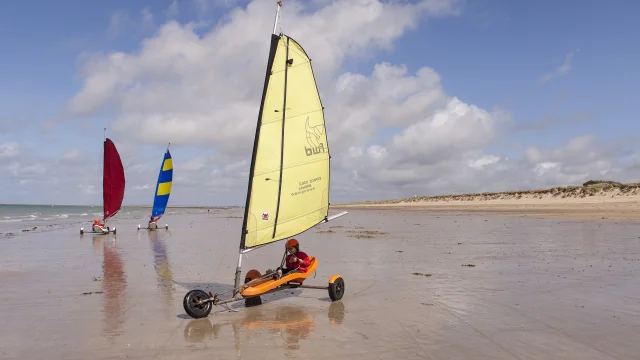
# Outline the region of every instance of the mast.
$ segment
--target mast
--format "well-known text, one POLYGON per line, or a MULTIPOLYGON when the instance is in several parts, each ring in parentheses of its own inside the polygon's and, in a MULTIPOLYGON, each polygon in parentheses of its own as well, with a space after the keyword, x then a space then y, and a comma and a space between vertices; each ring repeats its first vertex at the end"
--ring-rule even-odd
POLYGON ((276 33, 280 10, 282 6, 282 1, 277 1, 277 9, 274 22, 274 29, 271 38, 270 49, 267 64, 264 84, 255 135, 252 156, 245 207, 239 250, 238 262, 235 274, 234 289, 238 289, 240 287, 240 283, 242 259, 243 252, 245 251, 245 242, 247 231, 247 225, 249 208, 251 197, 251 191, 253 183, 254 170, 261 126, 261 121, 264 108, 264 104, 272 68, 280 36, 276 33))
POLYGON ((106 227, 106 221, 107 221, 104 207, 105 203, 105 200, 104 195, 105 197, 104 179, 106 175, 105 168, 104 170, 104 165, 106 161, 106 126, 103 130, 103 223, 106 227))

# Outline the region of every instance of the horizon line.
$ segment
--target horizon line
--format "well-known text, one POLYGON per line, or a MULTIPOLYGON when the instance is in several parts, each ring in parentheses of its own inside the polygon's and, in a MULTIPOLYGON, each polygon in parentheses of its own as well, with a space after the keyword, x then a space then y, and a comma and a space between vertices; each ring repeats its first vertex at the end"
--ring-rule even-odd
MULTIPOLYGON (((66 206, 89 207, 101 207, 104 205, 92 204, 53 204, 51 203, 47 204, 25 203, 0 203, 0 206, 7 205, 30 206, 66 206)), ((240 205, 172 205, 165 208, 203 208, 226 207, 244 207, 240 205)), ((143 208, 147 207, 151 209, 153 206, 145 205, 122 205, 122 207, 138 207, 143 208)))

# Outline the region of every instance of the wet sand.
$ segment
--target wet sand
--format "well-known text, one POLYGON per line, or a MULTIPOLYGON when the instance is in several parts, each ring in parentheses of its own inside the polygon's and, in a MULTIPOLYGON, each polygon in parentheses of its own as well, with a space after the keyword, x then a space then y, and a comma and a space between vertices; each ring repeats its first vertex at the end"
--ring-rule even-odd
MULTIPOLYGON (((79 235, 76 227, 43 233, 26 233, 0 240, 0 313, 0 359, 107 359, 124 358, 147 359, 284 359, 636 359, 640 353, 640 280, 640 224, 633 221, 581 221, 425 211, 350 210, 350 214, 298 236, 304 251, 320 260, 315 278, 310 276, 306 283, 324 285, 334 273, 344 277, 347 289, 342 301, 331 303, 325 290, 294 290, 266 295, 261 306, 246 309, 241 302, 233 304, 237 314, 218 307, 205 319, 193 320, 185 314, 181 304, 185 292, 195 287, 215 292, 227 290, 233 283, 242 208, 201 214, 167 216, 169 231, 136 231, 138 220, 114 220, 118 236, 79 235)), ((262 271, 278 266, 283 252, 282 242, 248 253, 243 262, 243 274, 253 267, 262 271)))
POLYGON ((547 199, 537 201, 531 200, 491 200, 439 202, 393 203, 353 204, 336 205, 335 209, 348 210, 372 210, 419 211, 435 213, 445 213, 463 215, 473 214, 480 215, 492 215, 526 217, 542 219, 605 220, 640 220, 640 198, 635 197, 630 199, 573 199, 562 201, 555 201, 547 199))

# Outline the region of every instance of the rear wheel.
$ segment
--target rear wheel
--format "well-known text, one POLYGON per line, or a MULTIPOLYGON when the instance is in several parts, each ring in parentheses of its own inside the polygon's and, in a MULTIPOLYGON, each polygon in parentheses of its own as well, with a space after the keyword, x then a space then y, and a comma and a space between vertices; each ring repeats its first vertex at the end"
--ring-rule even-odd
POLYGON ((203 290, 196 289, 188 292, 185 296, 183 302, 183 306, 186 313, 190 316, 197 319, 206 317, 211 312, 212 308, 212 303, 210 302, 198 305, 198 301, 204 300, 209 298, 209 295, 203 290))
POLYGON ((345 288, 344 280, 340 277, 338 277, 334 282, 329 284, 328 288, 329 296, 333 302, 341 299, 343 297, 345 288))

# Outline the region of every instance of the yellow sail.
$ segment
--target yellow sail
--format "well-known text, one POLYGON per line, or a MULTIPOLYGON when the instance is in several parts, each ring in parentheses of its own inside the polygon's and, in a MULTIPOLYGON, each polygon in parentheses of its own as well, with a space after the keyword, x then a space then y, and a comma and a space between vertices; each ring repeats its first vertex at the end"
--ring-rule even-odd
POLYGON ((281 240, 302 233, 326 219, 329 205, 329 152, 323 110, 313 73, 310 59, 298 43, 285 35, 272 35, 271 47, 263 96, 256 133, 245 213, 241 250, 281 240))

